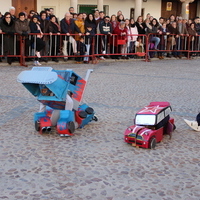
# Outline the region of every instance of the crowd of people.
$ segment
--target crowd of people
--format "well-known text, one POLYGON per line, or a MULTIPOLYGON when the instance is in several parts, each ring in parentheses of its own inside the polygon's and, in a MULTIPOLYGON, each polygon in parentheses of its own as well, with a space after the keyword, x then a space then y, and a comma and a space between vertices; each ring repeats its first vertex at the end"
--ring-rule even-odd
POLYGON ((199 50, 200 22, 200 18, 190 19, 184 19, 180 16, 171 15, 166 19, 161 16, 158 20, 148 13, 144 19, 141 15, 136 19, 132 19, 125 18, 121 10, 111 16, 106 16, 104 12, 96 9, 93 13, 88 14, 84 13, 74 13, 74 8, 70 7, 62 20, 58 21, 58 19, 54 14, 54 8, 44 9, 39 13, 33 10, 28 13, 22 12, 16 17, 15 14, 15 8, 11 7, 4 15, 0 14, 0 33, 4 33, 0 40, 0 49, 4 57, 7 57, 7 61, 10 65, 16 59, 14 55, 20 55, 20 49, 19 36, 21 35, 25 42, 25 56, 30 57, 29 49, 32 48, 32 58, 34 55, 34 65, 41 65, 41 61, 47 62, 49 57, 54 61, 58 62, 58 55, 62 55, 65 61, 73 57, 77 63, 88 63, 90 59, 90 55, 94 54, 101 59, 105 59, 108 57, 115 59, 127 59, 134 58, 134 55, 144 56, 145 49, 149 49, 148 58, 156 56, 160 59, 164 59, 164 56, 170 57, 172 56, 182 58, 184 52, 182 52, 184 44, 192 43, 193 52, 191 56, 195 56, 199 50), (14 47, 14 41, 15 33, 17 33, 16 51, 14 47), (148 34, 148 44, 146 44, 146 37, 148 34))

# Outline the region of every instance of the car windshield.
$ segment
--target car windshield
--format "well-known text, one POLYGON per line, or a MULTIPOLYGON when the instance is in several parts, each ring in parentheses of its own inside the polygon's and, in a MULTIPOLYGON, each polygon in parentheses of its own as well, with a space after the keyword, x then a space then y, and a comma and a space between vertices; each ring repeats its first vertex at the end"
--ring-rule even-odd
POLYGON ((156 115, 142 115, 138 114, 137 116, 136 114, 135 123, 135 124, 140 125, 155 125, 156 119, 156 115))

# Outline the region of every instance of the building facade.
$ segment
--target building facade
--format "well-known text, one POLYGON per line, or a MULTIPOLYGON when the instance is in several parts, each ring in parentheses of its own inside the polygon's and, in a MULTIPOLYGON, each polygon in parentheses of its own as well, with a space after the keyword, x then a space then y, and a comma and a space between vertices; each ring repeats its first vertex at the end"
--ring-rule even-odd
POLYGON ((139 15, 143 15, 145 17, 148 12, 154 17, 158 19, 161 16, 167 18, 172 14, 180 16, 187 19, 197 17, 195 16, 200 16, 200 1, 196 0, 122 0, 77 0, 33 0, 29 1, 19 0, 8 0, 1 4, 0 12, 4 13, 8 11, 9 7, 14 6, 16 9, 16 14, 22 11, 28 12, 31 10, 35 10, 39 12, 45 8, 54 8, 54 12, 57 17, 61 20, 64 16, 64 14, 68 11, 69 7, 73 6, 76 12, 85 12, 90 13, 94 11, 94 9, 104 10, 107 15, 111 16, 112 14, 116 14, 118 10, 121 10, 125 17, 126 18, 134 17, 136 20, 139 15))

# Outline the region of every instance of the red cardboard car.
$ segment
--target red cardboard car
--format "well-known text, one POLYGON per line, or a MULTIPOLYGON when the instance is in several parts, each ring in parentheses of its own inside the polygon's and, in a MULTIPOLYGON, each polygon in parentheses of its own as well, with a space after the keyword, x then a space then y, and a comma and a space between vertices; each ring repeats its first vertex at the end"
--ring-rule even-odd
POLYGON ((124 134, 124 141, 133 145, 134 146, 153 149, 156 147, 156 143, 161 142, 163 138, 163 134, 168 134, 171 139, 171 134, 174 129, 175 131, 174 119, 170 117, 170 112, 171 114, 172 109, 169 102, 151 102, 150 104, 142 109, 138 112, 136 114, 134 121, 134 125, 131 126, 127 128, 124 134))

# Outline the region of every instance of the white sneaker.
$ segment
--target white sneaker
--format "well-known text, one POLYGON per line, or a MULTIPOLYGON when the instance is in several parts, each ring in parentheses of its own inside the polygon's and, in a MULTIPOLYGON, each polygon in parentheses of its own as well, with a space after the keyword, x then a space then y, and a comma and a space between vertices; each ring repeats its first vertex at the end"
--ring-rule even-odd
POLYGON ((100 58, 101 60, 105 60, 105 59, 102 55, 100 58))
POLYGON ((36 51, 36 53, 35 53, 38 58, 41 58, 40 52, 36 51))
POLYGON ((106 53, 105 49, 102 53, 102 54, 106 54, 106 53))
POLYGON ((36 66, 41 66, 43 64, 39 63, 39 61, 34 61, 33 65, 36 66))
POLYGON ((37 66, 37 61, 34 61, 33 65, 36 66, 37 66))
POLYGON ((38 66, 39 66, 43 65, 40 63, 38 62, 40 61, 36 61, 38 66))

